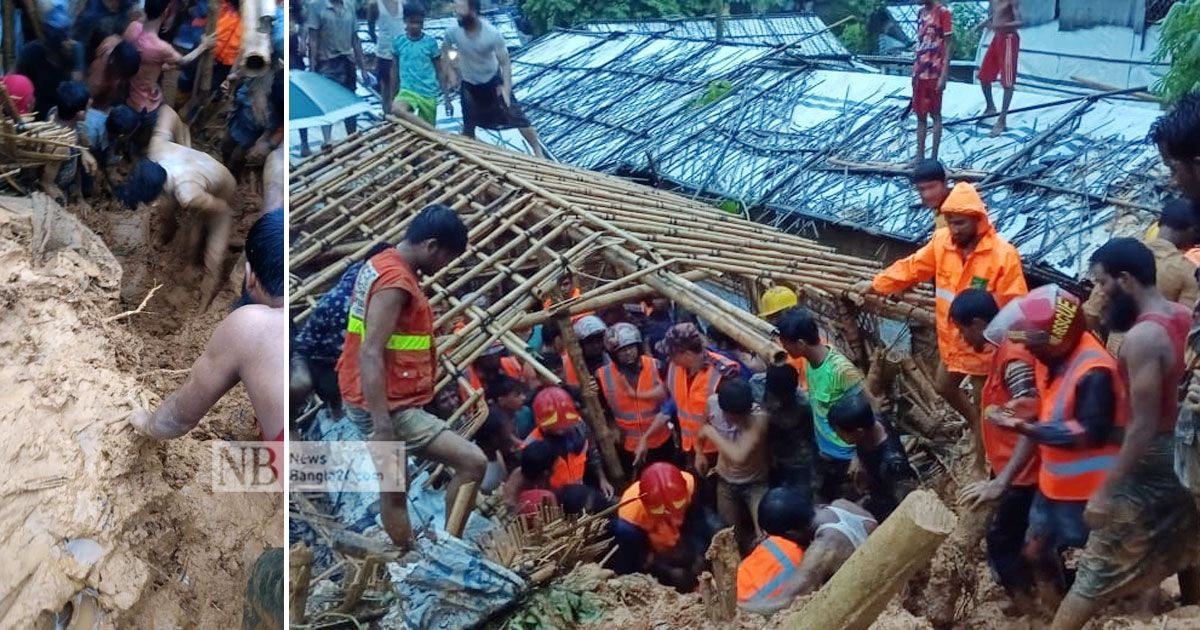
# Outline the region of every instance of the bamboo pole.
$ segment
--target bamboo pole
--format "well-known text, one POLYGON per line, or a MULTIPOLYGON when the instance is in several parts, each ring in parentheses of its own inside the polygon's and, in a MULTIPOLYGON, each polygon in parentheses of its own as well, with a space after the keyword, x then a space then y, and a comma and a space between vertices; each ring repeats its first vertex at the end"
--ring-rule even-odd
POLYGON ((453 502, 452 507, 446 518, 446 531, 452 535, 461 538, 473 505, 479 483, 471 481, 460 486, 453 502))
POLYGON ((267 0, 240 0, 242 24, 241 50, 239 56, 241 63, 241 75, 248 77, 256 77, 264 75, 270 68, 271 47, 270 34, 270 21, 274 13, 272 4, 267 0), (264 17, 266 21, 264 30, 264 17))
MULTIPOLYGON (((202 95, 206 103, 211 99, 213 68, 215 57, 215 47, 210 49, 203 54, 199 63, 196 85, 191 98, 196 98, 197 94, 202 95)), ((205 30, 206 35, 211 36, 215 35, 223 0, 207 0, 207 14, 205 30)))
POLYGON ((822 588, 798 611, 785 620, 783 626, 807 630, 825 630, 832 628, 847 630, 867 630, 893 597, 916 571, 927 564, 939 546, 956 526, 956 516, 929 490, 916 490, 908 495, 897 508, 868 538, 866 543, 856 551, 822 588))
POLYGON ((593 376, 586 363, 583 352, 569 317, 561 316, 554 321, 560 332, 560 336, 569 359, 572 363, 580 382, 585 409, 585 417, 596 438, 608 479, 616 487, 623 487, 626 476, 616 450, 616 439, 607 423, 606 418, 598 396, 598 388, 593 376))

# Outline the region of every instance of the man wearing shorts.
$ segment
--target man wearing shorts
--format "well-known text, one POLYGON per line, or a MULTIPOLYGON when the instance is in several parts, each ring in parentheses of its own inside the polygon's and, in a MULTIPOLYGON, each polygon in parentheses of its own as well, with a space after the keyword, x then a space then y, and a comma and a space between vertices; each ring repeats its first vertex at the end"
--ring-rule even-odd
POLYGON ((917 117, 917 153, 914 164, 925 159, 925 142, 929 119, 933 120, 931 159, 937 159, 942 131, 941 105, 943 93, 947 83, 949 68, 949 52, 952 39, 952 15, 948 8, 935 0, 922 0, 923 5, 918 14, 917 44, 913 69, 913 87, 912 108, 917 117))
MULTIPOLYGON (((359 271, 352 291, 344 345, 337 367, 339 386, 348 417, 376 442, 402 441, 409 452, 452 468, 456 472, 446 490, 446 511, 448 519, 460 488, 473 494, 484 474, 488 461, 480 448, 448 428, 446 422, 423 409, 434 400, 438 354, 433 343, 433 312, 418 280, 417 271, 428 276, 440 270, 465 251, 468 240, 467 228, 451 208, 435 204, 422 210, 411 222, 402 242, 369 258, 359 271)), ((406 547, 411 538, 405 492, 380 492, 380 513, 384 529, 395 544, 406 547)), ((475 505, 472 496, 465 505, 475 505)))
MULTIPOLYGON (((442 58, 449 61, 452 49, 457 51, 457 62, 461 80, 461 98, 463 114, 463 135, 474 139, 476 127, 497 130, 517 128, 537 156, 544 157, 544 150, 536 132, 531 125, 512 93, 512 79, 511 62, 504 39, 492 25, 480 17, 480 0, 458 0, 457 9, 459 25, 446 30, 442 47, 442 58)), ((448 71, 447 76, 455 76, 448 71)))
MULTIPOLYGON (((356 34, 356 16, 353 0, 318 0, 308 11, 309 46, 308 51, 315 70, 323 76, 341 85, 353 93, 357 87, 358 69, 363 68, 363 56, 360 42, 356 34)), ((332 126, 322 126, 325 148, 330 149, 332 126)), ((356 132, 356 120, 352 117, 345 120, 347 135, 356 132)))
POLYGON ((986 104, 985 117, 997 114, 992 94, 992 84, 998 77, 1003 90, 1003 99, 999 116, 991 131, 991 137, 999 136, 1006 129, 1006 117, 1009 110, 1016 78, 1020 37, 1017 31, 1021 24, 1017 0, 990 0, 989 18, 980 23, 979 28, 991 28, 994 36, 987 50, 978 74, 986 104))

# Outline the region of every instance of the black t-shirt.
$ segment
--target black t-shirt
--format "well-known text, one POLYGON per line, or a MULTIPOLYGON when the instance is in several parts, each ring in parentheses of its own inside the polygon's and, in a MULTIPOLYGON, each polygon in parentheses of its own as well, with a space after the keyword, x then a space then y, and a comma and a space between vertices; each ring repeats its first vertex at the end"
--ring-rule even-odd
POLYGON ((917 476, 909 461, 896 429, 886 417, 880 416, 876 418, 885 428, 888 437, 878 445, 870 447, 860 445, 856 449, 857 456, 866 473, 869 498, 864 506, 882 521, 896 508, 901 500, 917 486, 917 476))

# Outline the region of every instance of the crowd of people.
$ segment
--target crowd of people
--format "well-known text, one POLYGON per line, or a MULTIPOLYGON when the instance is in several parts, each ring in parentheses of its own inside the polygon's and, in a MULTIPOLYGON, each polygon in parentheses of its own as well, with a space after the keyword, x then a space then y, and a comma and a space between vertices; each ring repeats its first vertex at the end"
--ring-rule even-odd
MULTIPOLYGON (((430 129, 437 126, 439 101, 444 103, 447 115, 454 114, 453 93, 459 91, 463 134, 473 138, 477 129, 518 129, 535 155, 544 156, 544 148, 513 93, 513 74, 507 45, 501 33, 481 14, 481 0, 458 0, 455 4, 457 23, 443 33, 441 42, 424 31, 428 8, 421 0, 379 0, 357 4, 352 0, 313 0, 292 4, 291 68, 312 70, 355 93, 361 80, 364 85, 377 85, 384 115, 395 115, 430 129), (366 57, 356 28, 360 17, 368 19, 376 55, 366 57)), ((325 150, 332 148, 332 126, 322 126, 325 150)), ((306 129, 300 130, 302 156, 311 153, 306 129)), ((357 130, 355 118, 344 120, 347 135, 357 130)))
MULTIPOLYGON (((415 456, 444 464, 454 471, 446 497, 448 514, 458 491, 499 493, 515 511, 534 519, 545 502, 575 514, 617 506, 610 523, 616 549, 608 563, 618 573, 645 572, 680 590, 694 590, 715 532, 730 526, 743 560, 738 572, 738 601, 743 609, 768 615, 827 581, 920 482, 885 404, 867 391, 863 370, 830 343, 818 317, 787 286, 773 286, 761 295, 760 316, 773 326, 788 360, 770 366, 720 332, 720 313, 688 313, 662 297, 573 314, 569 328, 581 352, 575 361, 564 330, 550 323, 525 331, 527 351, 514 355, 498 343, 482 350, 448 387, 434 391, 440 364, 435 338, 462 330, 467 316, 435 325, 440 315, 421 290, 417 274, 434 274, 466 251, 469 231, 451 208, 434 205, 419 212, 400 243, 381 246, 351 266, 295 334, 292 350, 292 410, 298 413, 310 393, 373 439, 403 440, 415 456), (473 390, 483 390, 489 413, 468 438, 448 424, 473 390), (600 439, 609 433, 628 486, 615 484, 600 439), (597 398, 603 418, 589 417, 586 397, 597 398)), ((937 160, 924 160, 914 170, 913 187, 937 224, 930 242, 847 293, 849 299, 900 294, 920 282, 934 284, 939 364, 935 390, 967 421, 971 456, 988 475, 960 489, 965 508, 991 510, 986 559, 1022 614, 1056 613, 1055 628, 1080 628, 1106 601, 1152 587, 1178 572, 1185 602, 1195 602, 1200 523, 1196 424, 1191 415, 1200 395, 1184 356, 1198 287, 1194 262, 1200 181, 1200 97, 1192 95, 1162 117, 1151 132, 1185 197, 1171 202, 1144 241, 1118 237, 1091 256, 1092 293, 1086 302, 1066 288, 1048 284, 1029 291, 1018 251, 991 225, 985 201, 969 182, 951 183, 937 160), (1063 560, 1072 549, 1081 553, 1073 571, 1063 560)), ((405 546, 411 537, 403 493, 382 496, 381 520, 392 541, 405 546)), ((582 293, 569 269, 539 310, 582 293)), ((459 300, 484 310, 498 295, 464 293, 459 300)))

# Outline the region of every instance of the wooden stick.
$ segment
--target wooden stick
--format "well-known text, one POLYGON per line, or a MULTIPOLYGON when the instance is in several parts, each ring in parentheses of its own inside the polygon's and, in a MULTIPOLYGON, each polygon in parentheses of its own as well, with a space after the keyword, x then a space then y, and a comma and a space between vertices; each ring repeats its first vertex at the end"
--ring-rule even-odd
POLYGON ((467 522, 479 483, 471 481, 460 486, 456 495, 451 509, 446 518, 446 531, 452 535, 461 538, 467 522))
POLYGON ((144 308, 155 293, 159 289, 164 285, 158 284, 149 291, 143 299, 137 308, 114 315, 104 319, 103 322, 110 322, 119 320, 132 315, 142 313, 144 308))
POLYGON ((797 612, 788 617, 782 626, 810 630, 825 630, 829 628, 848 630, 867 630, 893 597, 916 571, 928 563, 939 546, 956 526, 956 516, 929 490, 916 490, 908 495, 899 506, 868 538, 866 543, 858 549, 822 588, 797 612))
POLYGON ((626 475, 616 450, 616 440, 608 424, 597 393, 598 388, 593 375, 588 368, 581 346, 569 318, 564 316, 554 321, 560 332, 560 336, 569 359, 573 364, 580 383, 585 409, 585 418, 598 442, 598 446, 609 481, 616 487, 623 487, 626 475))
POLYGON ((298 542, 291 547, 289 555, 289 621, 293 624, 304 624, 307 601, 309 597, 313 555, 306 545, 302 542, 298 542))

